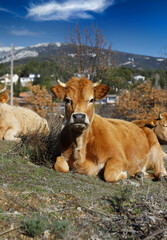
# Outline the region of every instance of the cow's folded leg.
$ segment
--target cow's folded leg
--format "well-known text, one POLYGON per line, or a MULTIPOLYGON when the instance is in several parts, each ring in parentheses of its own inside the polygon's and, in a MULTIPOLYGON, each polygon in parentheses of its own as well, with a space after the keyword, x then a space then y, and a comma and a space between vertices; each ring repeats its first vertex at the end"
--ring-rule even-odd
POLYGON ((11 128, 7 130, 4 135, 4 140, 9 141, 19 141, 22 139, 17 137, 16 137, 18 133, 18 129, 16 128, 17 129, 11 128))
POLYGON ((98 164, 95 162, 88 159, 85 159, 83 162, 77 161, 73 163, 73 169, 78 173, 92 176, 96 176, 99 172, 104 166, 104 164, 98 164))
POLYGON ((127 179, 128 177, 128 173, 123 169, 122 162, 118 160, 114 159, 110 160, 108 160, 105 167, 104 174, 104 178, 106 182, 114 182, 118 181, 122 179, 127 179))
POLYGON ((155 162, 154 169, 154 173, 157 179, 161 180, 163 178, 167 178, 167 173, 165 167, 164 169, 164 164, 162 160, 158 160, 160 161, 155 162))
POLYGON ((152 163, 152 167, 154 170, 154 174, 156 178, 160 180, 161 179, 164 177, 165 178, 167 177, 167 173, 165 168, 164 166, 163 155, 164 155, 162 151, 161 150, 160 145, 159 148, 152 148, 153 150, 154 155, 153 156, 151 163, 152 163))
POLYGON ((0 126, 0 140, 2 140, 4 136, 6 129, 0 126))
POLYGON ((57 171, 67 173, 65 172, 69 172, 69 166, 67 162, 68 161, 65 161, 63 157, 60 156, 56 158, 56 161, 54 165, 54 169, 57 171))

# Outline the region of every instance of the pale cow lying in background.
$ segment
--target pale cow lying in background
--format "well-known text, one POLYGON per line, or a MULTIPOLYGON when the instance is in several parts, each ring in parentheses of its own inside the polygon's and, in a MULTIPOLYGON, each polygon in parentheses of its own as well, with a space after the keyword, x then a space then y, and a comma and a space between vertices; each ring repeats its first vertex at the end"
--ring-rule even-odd
POLYGON ((22 135, 35 133, 35 132, 47 134, 49 131, 47 120, 39 116, 38 114, 27 108, 19 107, 18 106, 12 107, 9 105, 5 103, 1 104, 0 105, 0 140, 3 140, 2 139, 11 141, 20 140, 17 135, 22 135))
MULTIPOLYGON (((22 135, 36 133, 34 132, 46 134, 50 131, 49 130, 47 120, 39 116, 38 114, 31 110, 27 108, 16 106, 13 107, 5 103, 3 103, 5 98, 1 97, 6 95, 5 94, 1 94, 0 103, 0 140, 17 141, 19 141, 18 135, 22 135)), ((4 89, 0 91, 0 92, 4 90, 5 88, 4 89)))
POLYGON ((156 135, 158 139, 161 144, 166 144, 167 142, 167 112, 163 112, 165 113, 160 114, 158 118, 151 118, 140 120, 136 120, 132 122, 140 127, 147 127, 152 129, 156 135))
POLYGON ((80 79, 72 78, 65 84, 58 81, 58 85, 53 86, 51 89, 56 98, 60 99, 65 101, 65 108, 66 122, 64 128, 62 129, 56 149, 56 157, 54 167, 55 171, 67 172, 71 169, 75 169, 78 173, 95 176, 104 168, 104 179, 108 182, 114 182, 122 179, 126 179, 128 175, 133 176, 138 175, 147 175, 147 169, 153 169, 155 175, 159 180, 162 177, 167 177, 167 173, 164 166, 162 150, 156 136, 152 130, 148 128, 140 128, 134 124, 126 121, 113 119, 105 119, 94 113, 94 101, 101 99, 106 95, 109 89, 107 86, 100 84, 100 82, 94 83, 84 77, 80 79))

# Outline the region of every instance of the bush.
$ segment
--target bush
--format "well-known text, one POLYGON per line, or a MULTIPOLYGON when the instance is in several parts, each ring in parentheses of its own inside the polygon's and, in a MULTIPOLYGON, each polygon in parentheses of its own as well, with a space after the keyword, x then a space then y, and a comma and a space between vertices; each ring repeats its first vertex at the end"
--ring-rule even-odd
POLYGON ((133 120, 139 119, 143 119, 151 117, 157 118, 159 113, 162 112, 160 113, 167 111, 167 93, 165 90, 152 88, 150 79, 148 81, 142 84, 141 84, 132 90, 124 90, 124 91, 119 97, 116 103, 115 113, 114 113, 113 117, 132 121, 133 120))
POLYGON ((63 239, 65 234, 66 234, 69 228, 69 222, 66 220, 56 220, 53 224, 52 232, 55 233, 56 237, 56 239, 63 239))
POLYGON ((45 219, 41 218, 36 218, 32 219, 26 219, 23 223, 23 228, 28 236, 33 237, 35 237, 42 234, 43 232, 47 230, 48 226, 48 222, 45 219))

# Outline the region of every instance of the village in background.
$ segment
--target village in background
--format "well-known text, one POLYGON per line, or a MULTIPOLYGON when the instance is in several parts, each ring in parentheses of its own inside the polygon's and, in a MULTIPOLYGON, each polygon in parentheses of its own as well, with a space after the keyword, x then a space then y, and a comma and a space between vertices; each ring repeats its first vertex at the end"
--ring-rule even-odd
MULTIPOLYGON (((18 80, 19 81, 22 88, 26 87, 31 89, 35 81, 35 80, 40 78, 40 74, 38 74, 30 73, 29 76, 22 77, 21 76, 19 80, 19 76, 16 74, 13 75, 13 84, 16 85, 18 84, 18 80)), ((27 98, 31 96, 32 95, 32 91, 22 91, 24 92, 20 92, 18 97, 14 97, 14 101, 19 103, 19 105, 26 105, 27 103, 27 98)), ((118 94, 107 94, 104 99, 94 102, 97 104, 110 104, 114 105, 115 103, 115 101, 118 96, 118 94)), ((10 88, 11 79, 11 75, 7 73, 0 77, 0 83, 5 84, 6 81, 8 88, 10 88)), ((135 77, 134 75, 134 80, 137 84, 139 81, 144 82, 146 79, 146 77, 141 75, 136 75, 135 77)), ((74 74, 75 76, 80 77, 84 76, 84 73, 83 75, 79 74, 74 74)), ((61 102, 61 106, 63 109, 63 106, 61 102)), ((159 78, 159 73, 157 77, 159 78)), ((50 95, 46 96, 47 97, 50 95)))
MULTIPOLYGON (((19 81, 22 87, 26 87, 31 88, 32 85, 33 87, 33 84, 36 78, 40 78, 40 74, 34 75, 36 74, 30 73, 29 76, 24 77, 20 77, 20 80, 19 80, 19 76, 16 74, 13 75, 13 82, 16 86, 18 82, 19 81)), ((32 95, 32 91, 25 91, 19 93, 19 97, 14 97, 14 100, 18 102, 20 106, 26 104, 26 99, 32 95)), ((108 94, 106 97, 101 100, 97 101, 96 104, 114 104, 115 102, 115 100, 118 95, 116 94, 108 94)), ((4 75, 0 77, 0 82, 3 84, 7 83, 7 84, 10 89, 11 75, 7 73, 7 74, 4 75)), ((137 76, 134 78, 136 81, 140 79, 142 80, 145 80, 145 77, 143 76, 137 76)))
POLYGON ((107 96, 101 100, 95 102, 95 108, 96 112, 105 117, 111 117, 132 120, 151 116, 156 117, 159 112, 166 111, 167 105, 164 99, 167 99, 167 65, 165 57, 161 58, 124 53, 112 51, 111 45, 104 40, 103 33, 98 27, 93 24, 82 31, 78 24, 73 31, 69 33, 68 43, 48 43, 38 44, 25 49, 23 48, 14 48, 11 45, 11 54, 8 48, 0 51, 1 58, 0 61, 0 86, 1 90, 7 83, 7 88, 5 92, 9 97, 7 102, 10 103, 12 95, 14 105, 17 105, 29 107, 43 117, 51 114, 55 115, 64 113, 64 104, 56 99, 52 98, 50 88, 57 83, 56 79, 60 79, 62 82, 66 82, 73 76, 80 78, 84 76, 96 83, 101 77, 103 85, 104 84, 111 88, 107 96))

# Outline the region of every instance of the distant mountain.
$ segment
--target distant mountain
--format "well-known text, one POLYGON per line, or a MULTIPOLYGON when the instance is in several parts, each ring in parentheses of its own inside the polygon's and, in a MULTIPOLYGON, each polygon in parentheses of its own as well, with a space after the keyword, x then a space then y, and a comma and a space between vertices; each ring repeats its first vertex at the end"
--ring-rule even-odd
MULTIPOLYGON (((41 61, 48 59, 54 58, 58 57, 63 54, 67 55, 68 59, 73 59, 75 58, 75 54, 73 51, 72 45, 71 44, 63 43, 55 42, 57 43, 43 43, 34 45, 27 47, 15 47, 14 50, 14 60, 18 63, 23 63, 27 62, 30 58, 35 58, 41 61)), ((117 66, 124 66, 132 68, 137 68, 145 70, 146 69, 155 70, 161 68, 167 70, 167 59, 165 58, 160 58, 142 55, 135 54, 116 51, 112 51, 110 66, 115 61, 117 66)), ((10 47, 4 47, 0 48, 0 63, 6 63, 10 62, 11 55, 11 51, 10 47)), ((96 54, 92 54, 92 58, 96 56, 96 54)), ((104 49, 104 53, 105 55, 105 51, 104 49)))

